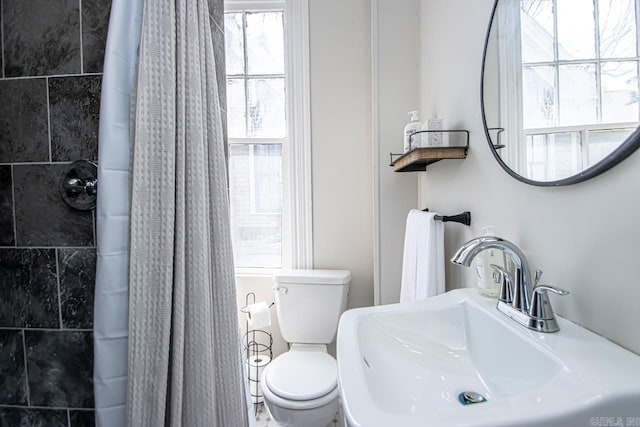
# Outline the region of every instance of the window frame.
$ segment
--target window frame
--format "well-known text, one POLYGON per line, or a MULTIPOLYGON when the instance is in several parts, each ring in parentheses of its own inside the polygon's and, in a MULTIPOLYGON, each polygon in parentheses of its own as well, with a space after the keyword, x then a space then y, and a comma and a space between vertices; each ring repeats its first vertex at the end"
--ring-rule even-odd
MULTIPOLYGON (((613 58, 601 56, 599 24, 599 7, 598 0, 591 0, 594 8, 594 57, 586 59, 560 59, 559 50, 559 30, 557 14, 557 0, 551 0, 554 12, 553 25, 553 60, 523 62, 522 57, 520 36, 499 44, 500 73, 506 77, 501 84, 500 96, 501 104, 509 107, 500 110, 502 122, 522 125, 508 127, 522 130, 521 134, 509 135, 509 139, 517 141, 506 154, 515 171, 526 172, 536 164, 529 162, 529 138, 539 136, 550 137, 555 134, 566 132, 580 132, 581 161, 585 164, 592 164, 589 147, 589 132, 602 130, 623 131, 631 125, 626 122, 615 123, 602 121, 603 110, 602 73, 602 65, 609 62, 635 62, 638 75, 640 75, 640 0, 633 0, 635 11, 634 15, 635 23, 636 56, 613 58), (591 65, 595 66, 596 100, 596 122, 578 125, 557 125, 561 115, 560 92, 560 68, 565 65, 591 65), (556 111, 555 124, 548 127, 536 126, 528 128, 524 126, 524 117, 522 98, 523 70, 543 66, 552 67, 554 75, 554 106, 556 111), (518 93, 515 101, 509 94, 518 93), (502 61, 503 58, 511 58, 511 61, 502 61), (523 151, 520 146, 526 147, 523 151), (520 142, 526 142, 525 146, 520 142)), ((498 15, 499 27, 516 28, 515 34, 520 34, 520 4, 514 0, 510 10, 498 15)), ((637 83, 640 94, 640 78, 637 83)), ((640 121, 640 108, 637 113, 640 121)), ((554 176, 551 181, 558 180, 554 176)))
MULTIPOLYGON (((606 63, 615 62, 636 62, 636 71, 640 76, 640 0, 634 0, 634 9, 636 51, 636 56, 614 57, 601 57, 601 43, 599 27, 599 0, 591 0, 594 8, 594 57, 583 59, 560 59, 559 26, 557 13, 554 13, 553 32, 553 60, 541 61, 521 61, 522 69, 540 67, 552 67, 554 71, 554 103, 556 111, 556 121, 561 119, 560 75, 562 66, 575 65, 593 65, 595 70, 596 98, 596 122, 580 125, 592 129, 599 129, 599 126, 606 125, 612 128, 619 127, 624 127, 625 123, 603 122, 602 66, 606 63)), ((561 125, 555 122, 553 129, 569 127, 571 125, 561 125)), ((557 11, 557 0, 552 0, 553 11, 557 11)), ((640 94, 640 78, 637 83, 640 94)), ((530 128, 524 128, 527 136, 530 128)), ((535 127, 530 130, 538 131, 539 127, 535 127)), ((640 121, 640 108, 637 116, 640 121)))
POLYGON ((243 1, 239 0, 225 0, 225 12, 263 12, 280 10, 284 11, 285 87, 285 104, 286 134, 284 138, 229 138, 228 144, 259 144, 282 143, 282 178, 283 182, 282 195, 282 268, 236 267, 236 276, 264 276, 288 268, 312 268, 313 262, 311 175, 310 83, 309 72, 309 33, 308 0, 284 0, 280 1, 264 0, 243 1))

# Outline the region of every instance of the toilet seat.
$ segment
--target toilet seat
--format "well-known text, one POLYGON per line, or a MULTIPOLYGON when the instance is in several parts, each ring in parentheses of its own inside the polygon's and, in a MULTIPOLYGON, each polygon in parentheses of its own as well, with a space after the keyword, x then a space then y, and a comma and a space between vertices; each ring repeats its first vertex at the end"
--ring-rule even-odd
POLYGON ((285 399, 306 401, 315 399, 324 396, 337 387, 337 361, 327 353, 315 351, 289 351, 276 358, 270 365, 266 379, 272 392, 285 399))
POLYGON ((285 399, 277 395, 271 391, 265 377, 269 368, 268 366, 263 373, 261 379, 261 388, 266 401, 279 407, 294 410, 308 410, 318 408, 322 406, 330 404, 333 401, 338 399, 339 392, 337 387, 324 396, 310 400, 295 400, 285 399))
POLYGON ((263 372, 261 380, 262 389, 266 399, 283 408, 298 410, 311 409, 323 406, 338 398, 337 375, 337 361, 327 353, 314 351, 290 351, 279 356, 268 365, 263 372))

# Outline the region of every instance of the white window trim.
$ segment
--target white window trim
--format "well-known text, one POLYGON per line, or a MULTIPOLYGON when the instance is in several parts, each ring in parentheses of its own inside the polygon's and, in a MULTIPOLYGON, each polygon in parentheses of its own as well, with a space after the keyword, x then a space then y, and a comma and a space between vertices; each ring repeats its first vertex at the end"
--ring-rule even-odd
MULTIPOLYGON (((260 1, 225 0, 225 11, 258 9, 263 10, 284 8, 285 29, 286 103, 287 137, 283 147, 283 233, 282 258, 284 268, 313 268, 311 144, 310 84, 309 57, 309 9, 308 0, 260 1)), ((236 268, 236 276, 259 276, 272 274, 278 269, 250 268, 236 268)))
POLYGON ((499 9, 497 14, 499 61, 500 85, 499 95, 500 103, 500 119, 501 127, 505 129, 501 137, 506 141, 514 141, 504 148, 502 154, 508 159, 507 163, 515 170, 524 175, 527 170, 526 147, 523 151, 525 136, 521 130, 524 126, 522 99, 522 59, 521 44, 520 1, 510 0, 506 4, 510 7, 499 9))

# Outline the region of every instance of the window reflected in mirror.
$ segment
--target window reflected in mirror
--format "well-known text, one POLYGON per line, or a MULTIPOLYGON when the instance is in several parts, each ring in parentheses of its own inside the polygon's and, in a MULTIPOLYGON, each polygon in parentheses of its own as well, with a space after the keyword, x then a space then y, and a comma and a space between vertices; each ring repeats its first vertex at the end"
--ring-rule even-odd
POLYGON ((529 180, 541 182, 558 181, 574 176, 608 158, 609 154, 625 142, 640 122, 640 108, 638 104, 640 59, 639 54, 638 15, 640 0, 498 0, 486 46, 483 83, 484 111, 487 127, 498 132, 488 132, 501 159, 509 169, 529 180))

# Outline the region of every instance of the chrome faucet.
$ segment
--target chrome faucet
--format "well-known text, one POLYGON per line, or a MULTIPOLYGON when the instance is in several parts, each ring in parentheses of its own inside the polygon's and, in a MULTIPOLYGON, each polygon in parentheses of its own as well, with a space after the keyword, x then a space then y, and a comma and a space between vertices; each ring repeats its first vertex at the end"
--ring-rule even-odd
POLYGON ((519 248, 510 242, 499 237, 487 236, 483 236, 472 240, 464 244, 457 252, 451 260, 452 263, 469 267, 473 259, 480 252, 487 249, 500 249, 507 255, 515 267, 515 273, 512 280, 507 272, 501 273, 503 280, 509 280, 513 285, 512 293, 513 297, 511 302, 514 308, 523 311, 528 311, 530 298, 530 286, 531 280, 530 269, 526 258, 519 248))
POLYGON ((486 249, 498 249, 503 251, 508 257, 514 267, 513 275, 506 269, 496 265, 490 266, 500 278, 501 286, 497 309, 525 327, 541 332, 555 332, 559 330, 548 296, 547 291, 553 292, 559 295, 567 295, 569 291, 545 285, 537 286, 543 272, 537 269, 534 282, 532 285, 531 271, 526 257, 518 247, 512 243, 499 237, 484 236, 473 239, 462 246, 451 259, 452 263, 469 267, 477 254, 486 249))

